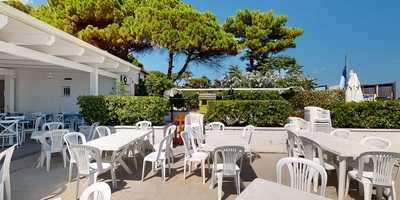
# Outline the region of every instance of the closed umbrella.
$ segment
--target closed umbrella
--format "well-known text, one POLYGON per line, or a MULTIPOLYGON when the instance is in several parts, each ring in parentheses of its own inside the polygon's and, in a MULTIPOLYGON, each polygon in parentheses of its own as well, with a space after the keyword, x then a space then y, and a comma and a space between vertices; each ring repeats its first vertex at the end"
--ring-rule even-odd
POLYGON ((346 102, 360 102, 364 100, 364 99, 360 82, 356 73, 351 70, 349 75, 349 79, 347 85, 346 91, 345 94, 345 98, 346 102))

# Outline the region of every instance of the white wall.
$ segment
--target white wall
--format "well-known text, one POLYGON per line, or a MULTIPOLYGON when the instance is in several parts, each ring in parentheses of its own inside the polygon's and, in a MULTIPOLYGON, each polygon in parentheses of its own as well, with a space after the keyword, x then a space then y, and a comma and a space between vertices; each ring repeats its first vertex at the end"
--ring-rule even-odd
MULTIPOLYGON (((89 73, 85 72, 70 70, 58 70, 54 69, 50 70, 28 69, 16 69, 15 106, 15 110, 19 112, 31 113, 32 112, 46 112, 50 113, 59 112, 77 112, 78 108, 76 104, 77 98, 82 95, 89 95, 89 73), (67 97, 63 97, 63 86, 71 86, 71 96, 67 97), (64 80, 64 78, 72 78, 72 80, 64 80)), ((100 94, 110 94, 112 91, 113 83, 113 79, 100 76, 99 79, 99 90, 100 94)))

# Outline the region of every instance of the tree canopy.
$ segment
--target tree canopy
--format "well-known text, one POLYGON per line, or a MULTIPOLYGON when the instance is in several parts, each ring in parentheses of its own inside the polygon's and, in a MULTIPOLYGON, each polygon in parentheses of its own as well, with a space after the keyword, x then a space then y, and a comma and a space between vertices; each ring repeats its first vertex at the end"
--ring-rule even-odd
POLYGON ((234 34, 240 47, 244 52, 242 59, 248 61, 247 65, 249 71, 258 70, 261 68, 266 68, 270 67, 271 62, 276 62, 276 59, 271 61, 274 56, 286 49, 296 47, 295 39, 299 36, 303 34, 303 30, 295 27, 287 27, 286 25, 288 18, 285 16, 276 16, 273 11, 264 12, 247 10, 238 11, 235 16, 227 18, 224 24, 224 29, 228 32, 234 34))
POLYGON ((229 55, 237 55, 237 44, 232 34, 226 33, 223 29, 217 22, 214 15, 208 12, 201 12, 194 9, 189 5, 177 0, 147 0, 134 10, 135 15, 128 17, 124 20, 124 27, 139 41, 151 41, 154 47, 168 50, 168 65, 167 74, 168 78, 175 81, 180 78, 185 71, 188 70, 190 64, 205 64, 211 66, 219 66, 219 62, 222 57, 229 55), (180 66, 176 66, 176 59, 183 58, 183 64, 180 66), (177 71, 176 77, 173 77, 173 71, 177 71))

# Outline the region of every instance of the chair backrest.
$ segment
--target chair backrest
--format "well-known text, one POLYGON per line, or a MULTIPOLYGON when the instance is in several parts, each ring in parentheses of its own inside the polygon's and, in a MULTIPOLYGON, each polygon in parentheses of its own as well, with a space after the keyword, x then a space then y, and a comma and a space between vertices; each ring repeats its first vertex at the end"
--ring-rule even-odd
POLYGON ((369 136, 364 138, 363 138, 360 143, 366 146, 376 148, 380 150, 388 150, 391 146, 391 141, 385 138, 373 136, 369 136))
POLYGON ((64 114, 60 113, 56 113, 58 114, 54 114, 54 120, 53 118, 54 122, 62 122, 63 124, 64 120, 64 114))
POLYGON ((312 161, 315 161, 315 158, 318 159, 319 164, 323 167, 325 163, 324 158, 324 151, 318 143, 314 142, 314 141, 302 136, 299 136, 301 142, 300 144, 305 158, 312 161))
POLYGON ((45 123, 45 119, 44 116, 39 116, 35 118, 34 129, 34 131, 39 131, 41 127, 41 125, 45 123))
MULTIPOLYGON (((10 178, 10 166, 13 153, 16 145, 13 145, 4 151, 0 153, 0 164, 2 161, 2 166, 0 170, 0 182, 2 182, 10 178)), ((2 194, 0 194, 0 195, 4 195, 2 194)))
POLYGON ((54 129, 56 130, 46 131, 43 135, 43 137, 49 137, 50 139, 50 151, 53 152, 60 152, 63 150, 64 146, 64 135, 68 133, 69 131, 70 130, 60 129, 54 129))
POLYGON ((242 160, 244 152, 244 147, 240 146, 220 146, 222 147, 217 147, 214 152, 214 169, 217 169, 217 164, 222 162, 223 166, 223 175, 226 176, 232 176, 236 175, 237 168, 236 168, 238 160, 239 162, 240 169, 242 165, 242 160))
POLYGON ((294 125, 294 128, 298 129, 298 130, 306 132, 306 131, 310 131, 311 129, 311 123, 301 118, 297 117, 289 117, 288 120, 289 120, 289 124, 294 125))
POLYGON ((224 131, 225 125, 223 123, 219 122, 212 122, 206 125, 207 129, 207 130, 214 131, 224 131))
POLYGON ((169 127, 165 130, 164 134, 164 138, 165 137, 169 135, 172 135, 173 136, 175 132, 177 127, 175 126, 177 125, 172 125, 168 126, 169 127))
POLYGON ((152 123, 149 121, 140 121, 135 124, 136 128, 136 129, 141 130, 147 130, 152 128, 152 123))
POLYGON ((185 125, 184 130, 190 132, 190 134, 198 139, 198 142, 203 142, 204 140, 204 115, 200 113, 196 113, 192 112, 185 116, 185 125))
POLYGON ((96 162, 97 166, 97 170, 102 171, 103 171, 101 160, 101 151, 97 148, 81 144, 77 145, 72 144, 70 147, 76 161, 79 174, 85 175, 89 175, 93 169, 90 168, 90 163, 93 158, 96 162))
POLYGON ((277 174, 277 182, 282 185, 282 170, 284 166, 287 166, 289 172, 290 178, 290 187, 307 192, 310 192, 313 185, 313 181, 319 181, 314 179, 315 176, 321 178, 321 188, 320 195, 325 196, 326 187, 327 183, 327 174, 324 168, 320 165, 310 160, 302 158, 296 158, 290 157, 288 158, 284 158, 278 161, 276 166, 277 174))
POLYGON ((49 123, 44 123, 42 127, 42 131, 48 131, 60 129, 64 129, 64 124, 60 122, 47 122, 49 123))
POLYGON ((0 123, 1 130, 0 134, 17 134, 18 122, 20 120, 3 120, 1 124, 0 123))
POLYGON ((249 145, 251 142, 251 140, 253 135, 255 131, 255 127, 252 125, 246 125, 248 126, 244 127, 242 134, 242 137, 247 139, 249 145))
POLYGON ((161 156, 161 153, 164 152, 166 158, 170 156, 172 152, 172 144, 173 134, 168 134, 170 135, 167 135, 161 140, 158 151, 156 160, 159 161, 161 156))
POLYGON ((97 126, 95 129, 94 134, 92 138, 92 139, 99 138, 111 135, 111 131, 108 127, 104 126, 97 126))
POLYGON ((392 152, 374 151, 366 152, 360 155, 359 159, 358 157, 359 168, 357 176, 361 178, 363 175, 365 164, 369 163, 370 160, 372 160, 373 166, 372 182, 374 185, 385 186, 392 186, 392 183, 395 165, 399 162, 400 158, 400 154, 392 152))
POLYGON ((346 139, 348 139, 351 133, 349 130, 345 129, 336 129, 330 133, 330 135, 343 138, 346 139))
POLYGON ((312 132, 315 133, 323 133, 330 134, 331 132, 332 127, 330 123, 329 122, 325 122, 315 121, 316 122, 311 122, 312 124, 312 132))
POLYGON ((287 148, 289 156, 290 157, 292 157, 296 155, 294 152, 294 149, 297 148, 299 149, 297 150, 303 151, 301 141, 299 137, 296 133, 296 129, 294 128, 290 128, 291 125, 289 125, 291 124, 285 125, 285 129, 286 127, 288 137, 287 142, 287 148))
POLYGON ((111 200, 111 189, 106 183, 102 182, 98 182, 96 183, 91 185, 87 188, 85 189, 80 198, 80 200, 111 200))
POLYGON ((84 134, 77 132, 71 132, 64 135, 63 138, 67 146, 68 151, 71 157, 71 162, 75 162, 76 159, 75 158, 71 150, 71 145, 86 144, 86 139, 84 134))
POLYGON ((5 120, 25 120, 25 116, 24 115, 20 115, 18 116, 7 116, 6 115, 5 120))
POLYGON ((89 133, 88 131, 87 139, 92 140, 94 136, 95 129, 98 125, 99 126, 100 123, 98 122, 94 122, 89 128, 89 133))

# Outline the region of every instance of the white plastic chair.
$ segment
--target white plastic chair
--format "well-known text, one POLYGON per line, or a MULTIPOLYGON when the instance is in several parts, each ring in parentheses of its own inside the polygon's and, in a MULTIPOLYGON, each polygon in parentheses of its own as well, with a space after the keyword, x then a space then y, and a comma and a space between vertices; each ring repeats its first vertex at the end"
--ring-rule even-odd
POLYGON ((345 129, 336 129, 330 133, 331 136, 342 137, 340 138, 348 139, 351 133, 349 130, 345 129))
POLYGON ((25 133, 23 133, 24 135, 29 132, 32 134, 38 133, 40 130, 42 124, 44 124, 44 118, 43 116, 39 116, 39 117, 32 118, 35 119, 33 122, 32 128, 28 128, 27 130, 26 128, 22 131, 25 133))
POLYGON ((172 147, 172 144, 173 134, 169 134, 164 137, 161 141, 159 145, 159 147, 157 151, 151 153, 144 157, 143 163, 142 174, 142 178, 141 180, 143 183, 145 170, 146 162, 151 162, 152 164, 152 171, 154 171, 157 166, 161 164, 161 169, 162 179, 164 183, 166 179, 165 176, 165 172, 166 164, 168 164, 169 172, 170 175, 171 173, 171 162, 173 157, 171 145, 172 147))
MULTIPOLYGON (((288 137, 287 142, 287 146, 288 156, 291 157, 296 157, 303 156, 304 153, 302 149, 301 149, 302 147, 300 139, 295 129, 295 125, 291 124, 284 125, 287 132, 288 137)), ((298 129, 297 131, 299 131, 298 129)))
POLYGON ((18 121, 20 120, 3 120, 0 124, 0 128, 3 130, 0 132, 0 136, 2 139, 2 148, 4 148, 5 141, 7 140, 9 143, 9 144, 13 144, 14 142, 14 138, 15 136, 16 140, 17 147, 20 143, 19 139, 20 141, 18 126, 18 121), (8 141, 11 140, 13 141, 8 141))
POLYGON ((111 131, 108 127, 104 126, 97 126, 95 129, 92 139, 92 140, 98 138, 105 137, 111 135, 111 131))
POLYGON ((94 122, 89 128, 89 130, 86 136, 87 139, 89 140, 93 140, 93 138, 95 134, 93 133, 95 133, 95 129, 98 125, 99 126, 100 123, 98 122, 94 122))
POLYGON ((49 123, 44 123, 42 127, 42 131, 48 131, 60 129, 64 129, 64 124, 60 122, 47 122, 49 123))
POLYGON ((252 138, 255 131, 255 126, 251 125, 246 125, 248 126, 244 127, 242 134, 242 137, 246 139, 247 141, 247 149, 250 151, 246 154, 249 156, 250 162, 252 162, 252 158, 251 145, 252 138))
POLYGON ((3 199, 5 194, 6 196, 6 200, 11 200, 11 193, 10 174, 10 166, 13 153, 15 149, 16 145, 13 145, 4 151, 0 153, 0 161, 2 161, 2 166, 0 170, 0 199, 4 200, 3 199))
POLYGON ((143 152, 147 149, 151 149, 152 148, 148 148, 148 144, 154 145, 154 129, 151 122, 149 121, 140 121, 136 123, 135 126, 137 130, 150 130, 152 131, 151 136, 151 142, 150 140, 148 136, 147 136, 142 140, 138 143, 136 144, 139 148, 138 150, 143 152))
POLYGON ((219 122, 212 122, 208 124, 207 125, 206 127, 208 131, 224 131, 225 125, 223 123, 219 122))
POLYGON ((66 144, 68 152, 70 156, 70 158, 69 163, 70 161, 69 167, 69 171, 68 182, 71 182, 72 176, 73 165, 76 164, 76 161, 74 157, 72 156, 71 145, 86 144, 86 139, 84 134, 77 132, 71 132, 64 135, 63 138, 66 144))
POLYGON ((277 183, 282 184, 282 170, 285 165, 288 168, 290 177, 290 187, 303 191, 307 192, 311 192, 312 184, 315 180, 315 176, 321 178, 321 182, 320 193, 321 196, 325 196, 326 191, 327 179, 327 174, 324 168, 319 164, 307 159, 290 157, 288 158, 284 158, 278 161, 276 166, 277 174, 277 183))
POLYGON ((40 138, 41 145, 40 166, 43 166, 44 162, 45 159, 46 161, 46 168, 47 172, 50 171, 51 159, 51 155, 54 153, 62 153, 64 165, 65 168, 66 166, 67 157, 66 152, 67 150, 64 144, 63 136, 67 133, 68 133, 68 130, 62 129, 57 129, 55 130, 47 131, 43 133, 43 134, 40 138))
POLYGON ((92 185, 85 189, 80 198, 80 200, 111 200, 111 189, 106 183, 100 182, 92 185))
POLYGON ((244 147, 240 146, 222 146, 215 149, 214 154, 212 174, 211 182, 211 186, 213 187, 216 179, 218 184, 218 200, 221 200, 222 196, 222 185, 224 177, 233 177, 234 179, 237 191, 237 195, 241 194, 240 193, 240 185, 241 183, 240 178, 240 174, 244 151, 245 153, 244 147), (239 162, 239 165, 236 164, 239 162))
POLYGON ((392 200, 395 200, 396 198, 394 174, 394 169, 395 165, 399 162, 400 158, 400 154, 398 153, 387 152, 380 151, 368 152, 361 154, 358 160, 358 169, 352 170, 348 172, 346 184, 346 194, 348 194, 350 180, 354 179, 363 185, 364 191, 364 200, 371 200, 372 191, 374 186, 381 190, 377 191, 379 200, 381 196, 383 189, 390 189, 390 195, 392 200), (372 160, 373 166, 373 171, 364 171, 364 167, 366 167, 366 163, 369 163, 369 160, 372 160))
POLYGON ((301 118, 297 117, 289 117, 288 120, 289 120, 289 124, 293 126, 291 127, 296 129, 296 131, 304 132, 308 132, 311 131, 311 123, 301 118))
POLYGON ((101 151, 97 148, 85 145, 75 145, 71 145, 72 156, 77 162, 78 173, 77 176, 76 199, 79 195, 79 182, 81 176, 89 176, 89 185, 96 183, 97 176, 104 173, 110 171, 111 173, 112 183, 115 188, 116 182, 115 170, 112 165, 113 164, 102 162, 101 151), (90 162, 94 160, 96 162, 90 162))
POLYGON ((365 146, 376 148, 380 150, 388 150, 391 146, 391 141, 385 138, 373 136, 367 136, 362 139, 360 143, 363 145, 367 145, 365 146))
POLYGON ((184 164, 184 181, 186 178, 186 168, 189 163, 189 172, 191 172, 191 166, 192 162, 194 162, 196 167, 197 163, 201 163, 201 171, 203 182, 204 185, 205 183, 205 162, 208 161, 208 167, 210 167, 209 154, 205 152, 199 152, 195 146, 196 144, 192 142, 191 144, 191 137, 192 137, 189 132, 184 131, 181 134, 185 149, 184 164))

